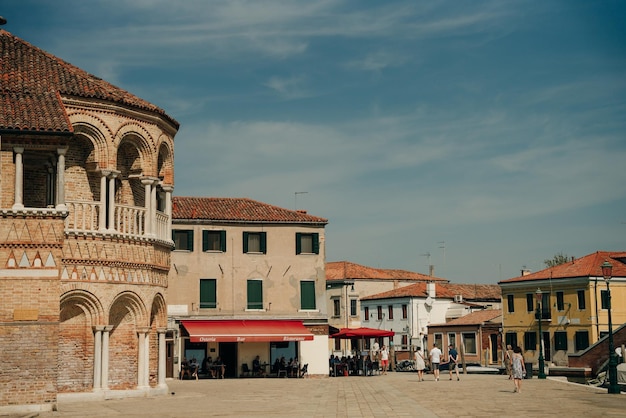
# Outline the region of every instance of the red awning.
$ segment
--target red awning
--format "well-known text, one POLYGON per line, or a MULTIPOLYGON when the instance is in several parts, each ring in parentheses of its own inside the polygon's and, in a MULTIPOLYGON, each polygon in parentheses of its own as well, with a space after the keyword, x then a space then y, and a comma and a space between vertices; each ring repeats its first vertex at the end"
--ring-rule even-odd
POLYGON ((298 341, 313 340, 313 334, 303 325, 302 321, 284 320, 183 320, 182 324, 189 334, 191 342, 245 342, 298 341))
POLYGON ((362 327, 360 328, 343 328, 337 333, 329 336, 332 338, 348 339, 351 338, 366 338, 391 337, 395 335, 395 331, 392 331, 362 327))

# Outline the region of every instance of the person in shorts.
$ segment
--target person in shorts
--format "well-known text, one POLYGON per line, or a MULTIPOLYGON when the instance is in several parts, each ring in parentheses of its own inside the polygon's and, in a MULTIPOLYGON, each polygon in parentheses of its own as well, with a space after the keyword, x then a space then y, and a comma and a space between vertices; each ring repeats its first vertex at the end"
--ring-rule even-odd
POLYGON ((430 361, 435 379, 435 381, 439 381, 439 366, 441 361, 442 351, 438 348, 436 344, 434 344, 433 347, 430 352, 430 361))
POLYGON ((457 381, 459 381, 460 380, 458 368, 458 353, 456 349, 455 349, 453 345, 449 345, 448 357, 449 369, 449 380, 452 380, 452 374, 454 370, 456 373, 457 381))
POLYGON ((387 371, 389 363, 389 352, 386 346, 384 345, 383 345, 380 351, 381 360, 382 374, 387 374, 387 371))

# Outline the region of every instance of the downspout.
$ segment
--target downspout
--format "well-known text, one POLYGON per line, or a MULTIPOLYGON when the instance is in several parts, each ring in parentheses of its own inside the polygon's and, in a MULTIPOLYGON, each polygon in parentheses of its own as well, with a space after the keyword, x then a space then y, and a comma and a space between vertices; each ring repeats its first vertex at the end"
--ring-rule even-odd
POLYGON ((594 282, 594 291, 595 311, 596 332, 596 340, 597 342, 600 338, 599 324, 598 309, 597 287, 598 279, 597 281, 597 277, 594 282))

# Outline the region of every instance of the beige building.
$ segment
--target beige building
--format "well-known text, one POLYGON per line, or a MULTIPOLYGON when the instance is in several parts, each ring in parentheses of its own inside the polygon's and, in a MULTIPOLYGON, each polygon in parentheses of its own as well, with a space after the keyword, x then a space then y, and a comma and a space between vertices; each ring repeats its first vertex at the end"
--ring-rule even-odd
MULTIPOLYGON (((289 210, 248 199, 196 197, 175 197, 173 201, 173 239, 175 243, 169 280, 168 297, 168 314, 171 328, 176 330, 171 367, 178 374, 182 360, 195 358, 201 363, 210 356, 214 360, 219 356, 226 365, 226 377, 239 377, 245 364, 251 370, 252 360, 258 355, 262 363, 273 364, 279 357, 298 358, 301 365, 308 364, 308 374, 327 374, 328 327, 325 291, 325 226, 328 220, 302 212, 289 210)), ((271 374, 272 368, 268 366, 266 371, 271 374)))

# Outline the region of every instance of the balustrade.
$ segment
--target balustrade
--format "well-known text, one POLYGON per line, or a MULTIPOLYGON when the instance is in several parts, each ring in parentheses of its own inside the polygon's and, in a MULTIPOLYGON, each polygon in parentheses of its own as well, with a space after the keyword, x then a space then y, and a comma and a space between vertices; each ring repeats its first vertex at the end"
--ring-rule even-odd
MULTIPOLYGON (((100 208, 103 203, 91 201, 67 201, 66 203, 69 213, 65 221, 65 228, 67 232, 80 234, 100 232, 101 233, 114 233, 134 237, 143 237, 146 235, 145 226, 147 214, 145 208, 126 205, 116 204, 114 214, 114 225, 108 225, 106 231, 99 231, 99 226, 100 208)), ((172 240, 168 233, 168 217, 164 212, 156 211, 153 236, 160 240, 172 240)))

